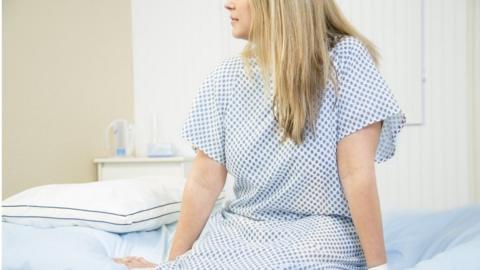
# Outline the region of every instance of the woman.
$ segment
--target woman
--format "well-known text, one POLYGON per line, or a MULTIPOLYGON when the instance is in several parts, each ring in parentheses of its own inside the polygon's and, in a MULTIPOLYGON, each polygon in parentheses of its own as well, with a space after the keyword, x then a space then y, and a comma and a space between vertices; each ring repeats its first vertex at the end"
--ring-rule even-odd
POLYGON ((385 161, 394 155, 397 136, 407 119, 375 66, 377 54, 372 44, 352 27, 342 15, 333 0, 229 0, 224 7, 230 11, 233 37, 249 40, 241 55, 226 59, 206 78, 198 92, 191 110, 182 129, 182 136, 191 143, 197 154, 184 192, 182 206, 168 261, 156 266, 142 258, 129 257, 116 260, 131 267, 154 267, 163 269, 387 269, 380 208, 376 187, 375 164, 385 161), (210 214, 215 201, 224 186, 227 171, 235 177, 234 190, 236 197, 219 212, 210 214))

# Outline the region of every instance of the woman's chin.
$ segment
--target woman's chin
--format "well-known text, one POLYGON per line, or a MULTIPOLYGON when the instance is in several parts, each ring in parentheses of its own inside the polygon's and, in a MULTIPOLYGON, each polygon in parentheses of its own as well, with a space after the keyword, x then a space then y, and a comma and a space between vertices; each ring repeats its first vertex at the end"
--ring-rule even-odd
POLYGON ((244 36, 246 35, 236 33, 235 31, 232 31, 232 36, 237 39, 241 39, 245 40, 248 39, 244 36))

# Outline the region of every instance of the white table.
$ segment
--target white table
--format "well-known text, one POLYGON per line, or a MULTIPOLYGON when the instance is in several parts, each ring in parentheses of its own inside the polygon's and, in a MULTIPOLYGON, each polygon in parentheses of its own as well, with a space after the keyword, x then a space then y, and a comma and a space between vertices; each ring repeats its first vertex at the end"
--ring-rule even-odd
POLYGON ((175 157, 113 157, 95 158, 93 163, 97 164, 97 181, 147 176, 162 175, 170 175, 173 177, 186 177, 192 165, 193 157, 173 156, 175 157))

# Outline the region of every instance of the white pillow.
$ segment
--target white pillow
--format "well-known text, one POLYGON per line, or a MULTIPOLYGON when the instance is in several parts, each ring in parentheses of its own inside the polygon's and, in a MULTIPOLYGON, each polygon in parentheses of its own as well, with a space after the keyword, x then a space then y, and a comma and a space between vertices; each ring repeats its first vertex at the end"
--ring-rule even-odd
MULTIPOLYGON (((145 231, 157 229, 162 225, 171 223, 178 220, 185 178, 174 178, 170 176, 146 176, 129 179, 119 179, 85 183, 65 184, 55 184, 40 186, 28 189, 12 196, 3 201, 2 208, 2 220, 6 222, 45 228, 64 226, 82 226, 95 228, 114 233, 124 233, 136 231, 145 231)), ((216 202, 216 208, 222 205, 224 197, 223 190, 216 202)))

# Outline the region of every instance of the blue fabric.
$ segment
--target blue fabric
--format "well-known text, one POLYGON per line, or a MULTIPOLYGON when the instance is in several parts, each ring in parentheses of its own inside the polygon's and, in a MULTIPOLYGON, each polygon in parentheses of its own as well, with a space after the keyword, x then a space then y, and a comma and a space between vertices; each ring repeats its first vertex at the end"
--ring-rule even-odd
POLYGON ((169 247, 176 223, 165 225, 155 231, 141 232, 134 232, 123 234, 117 234, 91 228, 74 226, 51 228, 39 228, 2 222, 2 270, 82 270, 90 269, 107 270, 127 270, 126 266, 114 262, 111 258, 130 256, 144 256, 147 260, 157 263, 166 260, 169 247))
POLYGON ((384 216, 384 234, 386 243, 389 269, 434 270, 452 269, 471 270, 480 270, 480 205, 472 205, 446 211, 437 212, 431 211, 415 211, 409 210, 393 212, 388 212, 384 216))

